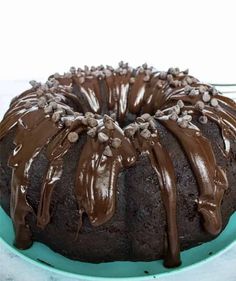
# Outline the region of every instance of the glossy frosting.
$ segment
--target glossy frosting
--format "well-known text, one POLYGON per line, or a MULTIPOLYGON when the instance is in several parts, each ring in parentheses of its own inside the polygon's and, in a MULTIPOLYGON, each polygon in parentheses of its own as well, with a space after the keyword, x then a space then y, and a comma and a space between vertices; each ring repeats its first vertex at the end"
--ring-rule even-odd
POLYGON ((0 140, 14 127, 16 131, 14 139, 15 148, 9 159, 8 164, 12 169, 11 194, 10 208, 16 236, 15 245, 24 250, 32 245, 31 231, 25 220, 28 213, 33 213, 37 218, 37 226, 43 229, 50 221, 50 204, 53 190, 63 171, 63 157, 82 135, 87 135, 78 164, 74 190, 78 203, 78 207, 81 215, 86 212, 92 225, 95 227, 105 223, 112 218, 115 211, 116 199, 116 184, 119 173, 134 164, 141 154, 146 154, 157 175, 167 218, 166 249, 164 264, 168 267, 178 266, 180 262, 180 250, 176 217, 176 180, 174 167, 170 155, 160 139, 157 127, 158 122, 174 135, 180 144, 190 163, 199 187, 198 210, 202 216, 205 230, 215 236, 222 230, 221 202, 228 185, 226 173, 217 163, 210 141, 201 134, 198 124, 205 124, 208 118, 217 123, 221 129, 224 145, 223 156, 228 157, 230 150, 230 138, 236 138, 236 121, 233 113, 236 109, 236 104, 216 91, 211 85, 201 83, 185 71, 181 71, 177 68, 171 68, 166 72, 161 72, 145 65, 134 69, 121 62, 117 69, 102 66, 80 69, 71 68, 69 73, 52 75, 44 85, 31 80, 32 88, 14 99, 0 124, 0 140), (29 183, 29 171, 34 159, 44 148, 49 161, 41 190, 41 195, 38 209, 36 214, 27 201, 26 195, 29 183), (198 116, 200 122, 193 124, 192 116, 198 116))

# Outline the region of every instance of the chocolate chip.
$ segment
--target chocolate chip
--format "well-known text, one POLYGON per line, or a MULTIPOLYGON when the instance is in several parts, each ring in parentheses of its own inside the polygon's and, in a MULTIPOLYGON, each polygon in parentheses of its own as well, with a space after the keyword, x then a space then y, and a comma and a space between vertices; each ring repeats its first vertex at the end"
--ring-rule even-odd
POLYGON ((211 95, 210 97, 209 92, 205 92, 202 96, 202 100, 205 102, 209 102, 211 98, 211 95))
POLYGON ((218 100, 216 98, 212 98, 210 101, 211 106, 215 107, 218 106, 218 100))
POLYGON ((59 112, 54 112, 52 116, 52 121, 56 123, 57 122, 59 121, 61 116, 59 112))
POLYGON ((188 121, 184 120, 182 119, 184 118, 180 118, 177 120, 177 124, 182 128, 187 128, 188 126, 188 121))
POLYGON ((139 125, 140 129, 147 129, 149 126, 149 122, 145 122, 147 123, 142 123, 139 125))
POLYGON ((40 97, 38 101, 38 107, 40 108, 44 108, 46 104, 46 98, 44 97, 40 97))
POLYGON ((151 115, 149 113, 145 113, 140 116, 140 117, 146 121, 149 121, 151 119, 151 115))
POLYGON ((177 105, 180 107, 178 108, 183 108, 184 106, 184 102, 182 100, 178 100, 177 103, 177 105))
POLYGON ((24 108, 27 109, 31 108, 32 106, 32 104, 28 101, 27 100, 24 104, 24 108))
POLYGON ((170 120, 172 120, 176 121, 178 118, 178 116, 176 112, 174 112, 169 116, 170 120))
POLYGON ((82 76, 78 78, 79 83, 82 84, 85 82, 85 78, 86 77, 82 76))
POLYGON ((197 89, 193 89, 189 92, 189 96, 195 96, 199 95, 199 91, 197 89))
POLYGON ((217 95, 218 93, 217 89, 213 87, 212 86, 211 91, 212 95, 217 95))
POLYGON ((61 77, 62 76, 58 73, 55 73, 54 76, 55 79, 57 79, 61 77))
POLYGON ((84 117, 81 119, 82 124, 86 126, 87 124, 88 126, 87 120, 88 122, 88 118, 84 117))
POLYGON ((36 95, 39 97, 43 96, 44 92, 43 90, 39 88, 38 90, 37 88, 36 95))
POLYGON ((173 107, 171 108, 169 112, 171 113, 174 112, 178 115, 179 115, 181 110, 180 111, 180 107, 178 103, 173 107))
POLYGON ((103 118, 102 115, 95 113, 94 116, 96 119, 102 119, 103 118))
POLYGON ((113 130, 115 127, 114 123, 110 118, 108 121, 107 119, 104 123, 105 128, 107 128, 109 130, 113 130))
POLYGON ((107 145, 104 150, 103 154, 108 157, 112 157, 113 155, 111 148, 107 145))
POLYGON ((108 69, 105 69, 104 72, 105 76, 108 77, 112 76, 112 72, 108 69))
POLYGON ((50 102, 49 104, 53 109, 57 109, 57 103, 54 101, 50 102))
POLYGON ((206 88, 202 85, 200 85, 199 87, 199 91, 201 94, 205 94, 204 93, 206 90, 206 88))
POLYGON ((199 118, 199 122, 203 124, 205 124, 209 121, 208 120, 207 116, 200 116, 199 118))
POLYGON ((187 75, 189 74, 189 69, 187 69, 182 72, 187 75))
POLYGON ((96 127, 98 125, 98 121, 94 118, 90 117, 89 116, 87 122, 90 127, 96 127))
POLYGON ((70 66, 70 71, 73 75, 74 74, 76 73, 76 68, 72 66, 71 68, 70 66))
POLYGON ((44 108, 44 112, 47 114, 51 113, 53 110, 51 106, 49 105, 44 108))
POLYGON ((135 127, 130 125, 131 126, 126 127, 124 130, 124 132, 127 137, 131 137, 135 134, 136 130, 136 128, 135 127))
POLYGON ((191 122, 192 120, 192 116, 187 114, 181 118, 184 118, 182 119, 188 122, 191 122))
POLYGON ((53 100, 54 96, 50 93, 46 93, 45 95, 48 100, 53 100))
POLYGON ((74 116, 76 117, 81 116, 83 116, 83 113, 78 112, 74 112, 74 116))
POLYGON ((70 115, 74 115, 74 111, 69 107, 68 107, 65 109, 67 114, 70 115))
POLYGON ((131 77, 129 80, 130 85, 131 84, 134 84, 135 82, 135 77, 131 77))
POLYGON ((149 125, 152 130, 156 130, 156 122, 152 119, 150 120, 149 121, 149 125))
POLYGON ((29 84, 34 88, 38 87, 39 85, 40 84, 36 81, 34 80, 30 80, 32 81, 29 81, 29 84))
POLYGON ((147 139, 151 137, 151 132, 147 129, 145 129, 141 131, 140 134, 143 138, 147 139))
POLYGON ((169 82, 173 80, 173 76, 170 74, 168 74, 167 77, 167 81, 169 81, 169 82))
POLYGON ((113 113, 111 113, 110 116, 113 120, 116 120, 117 117, 115 112, 113 113))
POLYGON ((89 135, 91 137, 95 137, 97 129, 96 127, 93 128, 87 131, 87 135, 89 135))
POLYGON ((167 73, 163 71, 159 73, 159 79, 164 80, 167 78, 167 73))
POLYGON ((70 127, 72 125, 73 121, 73 119, 68 117, 62 117, 62 121, 65 123, 66 127, 70 127))
POLYGON ((168 69, 167 73, 170 74, 175 75, 175 69, 172 67, 168 69))
POLYGON ((121 143, 122 143, 121 139, 117 138, 113 138, 115 139, 112 139, 111 145, 112 147, 118 149, 116 148, 120 147, 121 143))
POLYGON ((67 137, 68 139, 71 143, 75 143, 78 139, 79 137, 77 133, 75 132, 70 132, 67 137))
POLYGON ((147 63, 145 63, 141 66, 145 69, 149 68, 148 67, 147 63))
POLYGON ((154 116, 154 118, 162 117, 164 114, 161 110, 157 110, 154 116))
POLYGON ((161 89, 163 85, 161 80, 157 81, 156 85, 157 87, 157 88, 161 89))
POLYGON ((145 121, 146 120, 141 117, 137 117, 136 120, 138 123, 144 123, 145 121))
POLYGON ((192 78, 188 76, 186 78, 186 82, 191 85, 193 82, 192 78))
POLYGON ((200 101, 197 101, 195 105, 195 108, 201 110, 203 110, 205 106, 204 102, 200 101))
POLYGON ((99 142, 103 143, 107 141, 108 141, 109 137, 104 133, 103 132, 99 132, 98 134, 98 138, 99 142))

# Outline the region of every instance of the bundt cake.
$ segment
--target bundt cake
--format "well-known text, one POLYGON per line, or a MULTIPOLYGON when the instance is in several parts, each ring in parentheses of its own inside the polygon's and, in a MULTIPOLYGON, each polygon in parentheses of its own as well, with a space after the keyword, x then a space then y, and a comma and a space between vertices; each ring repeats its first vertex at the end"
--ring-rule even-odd
POLYGON ((236 207, 236 188, 235 184, 236 166, 235 160, 236 144, 236 103, 218 92, 213 86, 200 82, 186 71, 181 71, 177 68, 170 68, 165 72, 158 71, 146 64, 133 69, 126 63, 120 62, 118 68, 107 66, 76 68, 72 66, 69 73, 51 75, 45 85, 35 81, 29 81, 32 87, 12 100, 9 108, 0 124, 0 202, 2 207, 11 218, 15 232, 15 246, 20 249, 28 249, 34 240, 41 242, 68 258, 94 263, 123 260, 134 261, 146 261, 164 259, 165 267, 174 267, 180 265, 180 251, 200 244, 215 238, 224 228, 236 207))

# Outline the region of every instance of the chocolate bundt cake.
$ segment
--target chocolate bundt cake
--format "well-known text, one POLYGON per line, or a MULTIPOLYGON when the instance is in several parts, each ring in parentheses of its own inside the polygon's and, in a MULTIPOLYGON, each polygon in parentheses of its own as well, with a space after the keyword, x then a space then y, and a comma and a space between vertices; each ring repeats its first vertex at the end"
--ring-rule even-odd
POLYGON ((121 62, 117 69, 107 66, 76 68, 72 67, 69 73, 51 75, 45 85, 31 80, 32 88, 24 92, 12 100, 9 108, 0 124, 0 202, 2 207, 12 219, 15 232, 15 247, 22 249, 28 249, 34 241, 39 241, 67 257, 87 262, 102 262, 123 260, 136 261, 148 261, 164 258, 164 266, 171 267, 180 265, 180 251, 200 244, 215 238, 225 227, 230 216, 236 208, 236 188, 235 184, 236 166, 235 160, 236 144, 236 103, 220 94, 215 88, 208 84, 200 82, 185 71, 181 71, 177 68, 171 68, 166 72, 161 72, 145 65, 132 69, 128 64, 121 62))

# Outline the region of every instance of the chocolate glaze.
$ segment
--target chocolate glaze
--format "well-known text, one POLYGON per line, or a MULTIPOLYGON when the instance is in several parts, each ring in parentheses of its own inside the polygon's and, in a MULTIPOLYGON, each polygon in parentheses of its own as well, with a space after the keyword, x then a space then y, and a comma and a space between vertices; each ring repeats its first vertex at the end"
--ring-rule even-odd
POLYGON ((43 229, 50 221, 50 207, 52 195, 56 182, 60 180, 63 169, 63 157, 78 138, 83 134, 88 136, 79 159, 74 190, 76 196, 81 217, 84 212, 88 215, 91 224, 95 227, 105 223, 112 217, 115 211, 117 178, 121 170, 135 164, 140 154, 145 154, 150 158, 150 163, 157 175, 161 189, 162 197, 167 216, 166 249, 164 265, 168 267, 178 266, 180 262, 180 250, 176 217, 176 182, 175 173, 171 157, 159 138, 156 123, 159 122, 169 130, 180 143, 191 165, 199 187, 198 210, 203 216, 205 230, 213 235, 217 235, 222 230, 221 211, 221 204, 224 193, 228 186, 227 175, 217 163, 210 143, 201 133, 197 125, 191 122, 192 116, 203 115, 217 123, 221 129, 225 146, 221 153, 227 157, 230 152, 230 137, 236 137, 236 122, 234 114, 236 105, 232 100, 222 96, 209 85, 201 83, 187 73, 172 68, 165 72, 160 72, 146 66, 133 69, 122 63, 116 71, 111 67, 86 68, 61 75, 50 76, 46 84, 34 83, 32 88, 14 99, 0 124, 0 141, 15 126, 16 130, 14 142, 16 146, 9 160, 9 165, 12 169, 11 194, 11 214, 16 236, 15 243, 18 248, 27 249, 32 243, 30 227, 26 223, 26 216, 30 212, 36 216, 38 227, 43 229), (36 215, 26 199, 29 177, 29 171, 34 158, 45 147, 49 163, 42 187, 39 205, 36 215), (199 109, 198 102, 203 100, 205 107, 199 109))

